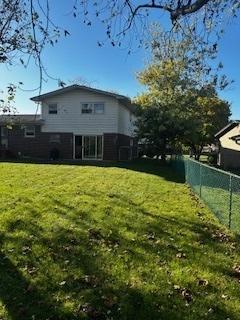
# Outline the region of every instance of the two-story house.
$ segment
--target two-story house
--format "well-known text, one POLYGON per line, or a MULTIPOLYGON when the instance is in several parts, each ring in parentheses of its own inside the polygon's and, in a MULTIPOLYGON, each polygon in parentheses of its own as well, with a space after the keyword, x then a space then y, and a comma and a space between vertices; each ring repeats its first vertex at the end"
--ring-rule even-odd
POLYGON ((21 156, 48 159, 54 158, 65 159, 100 160, 126 160, 135 158, 137 155, 137 141, 134 135, 134 107, 129 98, 121 95, 84 86, 73 85, 31 98, 32 101, 39 103, 41 107, 41 111, 40 115, 17 115, 13 117, 12 126, 11 130, 6 128, 8 116, 0 116, 1 136, 1 145, 15 156, 21 156))

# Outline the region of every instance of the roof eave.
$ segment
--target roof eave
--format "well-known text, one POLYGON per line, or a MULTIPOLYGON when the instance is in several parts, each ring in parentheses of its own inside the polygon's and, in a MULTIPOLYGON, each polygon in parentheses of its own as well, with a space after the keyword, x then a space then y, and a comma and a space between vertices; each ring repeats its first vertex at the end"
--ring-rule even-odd
POLYGON ((105 95, 114 97, 117 99, 130 99, 127 97, 122 95, 109 92, 99 89, 97 89, 85 86, 75 85, 71 85, 73 86, 70 86, 55 90, 48 93, 47 93, 30 98, 30 100, 38 102, 43 100, 48 97, 50 97, 70 91, 80 89, 105 95))
POLYGON ((232 129, 236 126, 240 124, 240 122, 236 121, 233 121, 231 122, 218 132, 214 135, 215 138, 219 138, 221 137, 226 133, 232 129))

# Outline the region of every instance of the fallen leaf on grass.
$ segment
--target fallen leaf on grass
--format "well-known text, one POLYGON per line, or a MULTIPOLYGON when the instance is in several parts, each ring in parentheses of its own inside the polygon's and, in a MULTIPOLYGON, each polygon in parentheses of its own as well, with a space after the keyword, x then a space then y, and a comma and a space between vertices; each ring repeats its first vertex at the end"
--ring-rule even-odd
POLYGON ((67 251, 68 252, 72 250, 74 248, 70 245, 66 246, 63 246, 64 251, 67 251))
POLYGON ((220 241, 221 242, 229 242, 229 238, 225 233, 220 231, 221 230, 216 230, 218 231, 214 231, 216 232, 212 234, 212 238, 220 241))
POLYGON ((174 285, 174 290, 180 290, 180 286, 178 285, 174 285))
POLYGON ((189 289, 184 288, 181 290, 181 294, 184 300, 186 300, 187 303, 190 303, 191 302, 193 298, 192 299, 192 295, 189 289))
POLYGON ((95 288, 100 284, 100 280, 94 275, 84 275, 80 280, 85 284, 92 286, 94 288, 95 288))
POLYGON ((207 286, 208 284, 208 280, 204 279, 199 279, 198 281, 198 285, 201 286, 207 286))
POLYGON ((236 264, 233 266, 233 276, 238 279, 238 280, 240 284, 240 265, 236 264))
POLYGON ((178 252, 176 255, 177 258, 186 258, 186 254, 182 252, 178 252))
POLYGON ((89 238, 92 240, 100 240, 102 238, 101 231, 100 229, 99 229, 92 228, 88 229, 89 238))
POLYGON ((98 320, 102 320, 106 319, 105 315, 100 311, 99 311, 93 307, 90 303, 86 303, 82 305, 79 305, 78 309, 78 313, 87 315, 90 319, 98 320))
POLYGON ((155 240, 155 234, 152 232, 147 233, 145 236, 148 240, 155 240))
POLYGON ((115 304, 116 306, 117 301, 117 297, 115 296, 111 296, 105 297, 107 296, 102 296, 102 298, 104 302, 103 301, 104 305, 108 308, 112 308, 115 304))
POLYGON ((176 290, 186 302, 188 305, 193 299, 192 294, 190 290, 186 288, 182 288, 178 285, 174 285, 174 290, 176 290))

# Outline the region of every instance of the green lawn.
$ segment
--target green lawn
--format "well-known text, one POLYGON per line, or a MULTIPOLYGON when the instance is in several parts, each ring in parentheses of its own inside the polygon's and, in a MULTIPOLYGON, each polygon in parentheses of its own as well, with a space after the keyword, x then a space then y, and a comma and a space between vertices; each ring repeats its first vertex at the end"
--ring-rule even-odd
POLYGON ((193 196, 188 188, 166 167, 160 167, 156 162, 140 162, 118 167, 109 165, 105 167, 87 166, 0 163, 0 241, 1 245, 0 258, 0 319, 22 320, 99 319, 143 319, 170 320, 185 319, 189 320, 206 319, 240 319, 240 270, 235 266, 240 265, 239 241, 218 223, 210 212, 193 196))

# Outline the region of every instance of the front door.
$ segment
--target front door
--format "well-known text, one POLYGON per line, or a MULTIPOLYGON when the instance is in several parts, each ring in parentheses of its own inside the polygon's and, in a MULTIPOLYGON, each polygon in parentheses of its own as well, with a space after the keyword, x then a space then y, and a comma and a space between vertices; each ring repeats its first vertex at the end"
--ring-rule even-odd
POLYGON ((83 159, 90 160, 102 160, 103 156, 103 137, 101 136, 83 136, 83 159))

